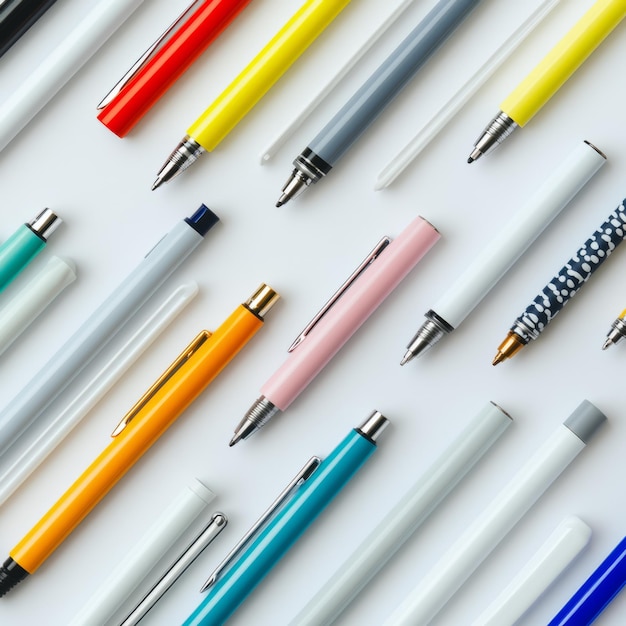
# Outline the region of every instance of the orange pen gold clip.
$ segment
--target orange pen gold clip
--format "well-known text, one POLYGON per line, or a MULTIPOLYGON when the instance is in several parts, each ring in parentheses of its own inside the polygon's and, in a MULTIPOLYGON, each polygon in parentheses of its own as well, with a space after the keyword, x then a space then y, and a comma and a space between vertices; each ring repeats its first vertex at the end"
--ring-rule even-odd
POLYGON ((176 420, 256 333, 263 325, 265 316, 280 297, 272 288, 263 283, 246 302, 238 306, 214 332, 202 331, 194 339, 132 408, 113 432, 113 439, 40 520, 11 551, 9 557, 0 568, 0 596, 38 568, 125 474, 176 420))

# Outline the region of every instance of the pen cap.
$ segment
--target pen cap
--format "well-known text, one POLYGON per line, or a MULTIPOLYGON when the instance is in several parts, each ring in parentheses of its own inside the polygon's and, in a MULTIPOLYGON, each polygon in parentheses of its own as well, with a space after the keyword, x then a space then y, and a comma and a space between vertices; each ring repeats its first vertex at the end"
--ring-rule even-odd
POLYGON ((89 626, 106 623, 118 608, 124 602, 181 535, 215 497, 215 494, 195 478, 171 503, 141 538, 130 549, 106 579, 101 584, 87 603, 71 623, 71 626, 89 626))
POLYGON ((259 318, 263 319, 278 301, 280 299, 280 295, 273 289, 269 286, 263 283, 248 300, 243 305, 259 318))
POLYGON ((193 215, 183 220, 201 235, 203 236, 207 234, 209 230, 219 222, 219 217, 205 205, 202 203, 193 215))
POLYGON ((371 441, 375 443, 380 435, 386 428, 389 424, 389 420, 378 411, 374 411, 365 421, 362 425, 356 428, 357 431, 371 441))
POLYGON ((28 226, 32 232, 38 235, 42 239, 46 241, 49 237, 58 227, 63 221, 53 212, 49 208, 45 208, 42 212, 38 214, 35 218, 28 223, 28 226))
POLYGON ((566 420, 563 424, 578 437, 583 443, 587 444, 599 429, 607 420, 606 416, 590 402, 585 399, 566 420))

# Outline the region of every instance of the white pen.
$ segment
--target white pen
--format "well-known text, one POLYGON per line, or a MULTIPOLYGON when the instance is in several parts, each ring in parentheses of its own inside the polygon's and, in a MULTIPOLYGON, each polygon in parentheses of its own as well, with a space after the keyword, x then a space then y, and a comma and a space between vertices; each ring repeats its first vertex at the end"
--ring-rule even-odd
POLYGON ((119 626, 136 626, 150 610, 211 542, 217 537, 227 524, 227 518, 221 513, 215 513, 208 523, 174 563, 170 566, 166 572, 123 621, 119 626))
POLYGON ((309 116, 343 79, 357 63, 388 29, 397 20, 415 0, 402 0, 377 29, 375 29, 344 64, 326 84, 298 114, 286 126, 261 153, 260 161, 261 165, 271 159, 293 133, 309 116))
POLYGON ((30 73, 0 106, 0 150, 4 149, 12 140, 92 56, 137 8, 145 0, 101 0, 72 30, 55 49, 48 53, 42 63, 30 73))
POLYGON ((421 525, 510 425, 511 419, 503 410, 493 403, 488 403, 468 424, 449 446, 407 492, 291 622, 291 626, 315 626, 321 624, 327 626, 335 621, 339 616, 405 542, 421 525))
POLYGON ((535 28, 552 10, 561 0, 544 0, 539 6, 505 41, 452 97, 437 112, 422 128, 416 136, 406 145, 378 175, 374 189, 379 190, 387 187, 393 182, 454 117, 469 100, 535 28))
POLYGON ((502 540, 586 446, 595 433, 606 422, 606 417, 590 402, 585 400, 575 410, 544 442, 477 518, 448 550, 386 621, 384 626, 416 626, 429 623, 490 553, 502 540))
POLYGON ((0 355, 6 350, 54 300, 64 289, 76 279, 76 269, 74 263, 68 260, 53 255, 43 268, 18 292, 9 301, 0 312, 0 355))
POLYGON ((425 315, 426 320, 411 340, 401 361, 401 365, 422 354, 446 335, 454 331, 529 247, 541 233, 568 204, 606 161, 606 156, 590 143, 586 141, 580 143, 545 181, 491 242, 483 246, 478 256, 470 263, 461 263, 466 269, 425 315))
POLYGON ((4 453, 21 434, 68 385, 124 326, 157 289, 204 239, 204 235, 216 224, 219 218, 203 204, 191 217, 181 220, 158 242, 135 268, 57 351, 27 385, 0 413, 0 454, 4 453))
POLYGON ((71 402, 49 418, 46 428, 40 432, 17 454, 8 454, 0 459, 0 505, 4 503, 26 479, 52 452, 84 417, 104 396, 130 367, 198 293, 197 283, 186 283, 176 287, 164 300, 154 312, 113 355, 74 398, 71 402))
POLYGON ((120 606, 125 601, 193 522, 214 498, 215 494, 197 479, 194 479, 169 505, 135 543, 131 546, 124 556, 102 582, 81 610, 72 621, 70 626, 92 626, 106 623, 120 606))
POLYGON ((587 545, 591 537, 591 528, 576 516, 570 516, 563 520, 509 584, 477 619, 473 622, 471 626, 514 626, 546 590, 571 563, 587 545))

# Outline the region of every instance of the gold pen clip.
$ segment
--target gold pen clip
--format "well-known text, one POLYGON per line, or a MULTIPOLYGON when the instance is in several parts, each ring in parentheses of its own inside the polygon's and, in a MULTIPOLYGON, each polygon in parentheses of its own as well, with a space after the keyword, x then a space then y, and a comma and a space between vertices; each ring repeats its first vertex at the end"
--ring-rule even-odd
POLYGON ((112 437, 117 437, 161 388, 166 385, 173 375, 178 372, 193 355, 211 336, 212 332, 204 330, 199 333, 185 349, 127 413, 118 424, 112 433, 112 437))
POLYGON ((149 47, 107 94, 97 106, 97 110, 102 110, 120 93, 125 86, 140 70, 162 47, 176 31, 181 23, 201 0, 194 0, 175 20, 155 42, 149 47))
POLYGON ((296 347, 302 343, 314 328, 344 294, 379 256, 389 244, 392 241, 390 237, 385 236, 378 242, 374 248, 359 265, 339 288, 323 306, 288 348, 288 352, 292 352, 296 347))
POLYGON ((298 473, 281 492, 268 508, 246 533, 242 538, 220 563, 211 574, 200 590, 202 593, 215 583, 221 574, 236 557, 287 500, 300 485, 310 478, 320 465, 321 459, 315 456, 310 459, 298 473))

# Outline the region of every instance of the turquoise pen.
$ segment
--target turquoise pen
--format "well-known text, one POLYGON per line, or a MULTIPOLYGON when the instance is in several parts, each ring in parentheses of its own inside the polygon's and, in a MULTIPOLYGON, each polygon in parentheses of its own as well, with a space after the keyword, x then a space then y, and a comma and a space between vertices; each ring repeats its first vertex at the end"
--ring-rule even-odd
POLYGON ((48 237, 63 221, 47 207, 31 221, 21 226, 5 243, 0 246, 0 292, 2 292, 35 257, 45 247, 48 237))
POLYGON ((209 589, 209 594, 186 620, 184 626, 214 626, 224 623, 236 610, 248 595, 305 531, 308 527, 349 481, 375 450, 378 437, 389 422, 380 412, 374 411, 362 425, 352 430, 324 461, 314 457, 309 461, 211 575, 201 590, 209 589))

